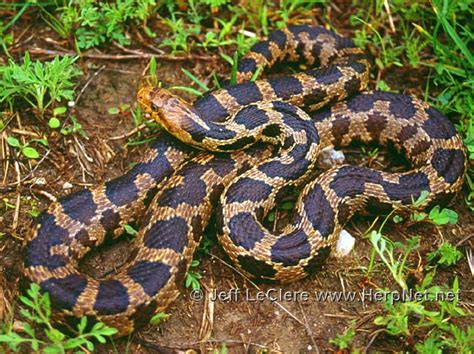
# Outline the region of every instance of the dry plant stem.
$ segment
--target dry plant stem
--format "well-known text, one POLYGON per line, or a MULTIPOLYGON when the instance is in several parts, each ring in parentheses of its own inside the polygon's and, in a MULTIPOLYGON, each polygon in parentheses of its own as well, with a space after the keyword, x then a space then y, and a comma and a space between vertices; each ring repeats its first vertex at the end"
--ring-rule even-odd
MULTIPOLYGON (((123 55, 117 54, 96 54, 88 52, 84 52, 80 54, 82 58, 86 58, 102 60, 115 60, 119 61, 121 60, 144 59, 150 59, 153 57, 160 60, 173 61, 191 61, 195 60, 210 61, 216 61, 219 59, 215 56, 195 55, 177 56, 162 54, 150 53, 138 52, 134 54, 127 54, 123 55)), ((30 54, 42 55, 51 56, 63 56, 67 55, 74 56, 78 54, 73 51, 60 51, 40 48, 34 47, 29 50, 30 54)))

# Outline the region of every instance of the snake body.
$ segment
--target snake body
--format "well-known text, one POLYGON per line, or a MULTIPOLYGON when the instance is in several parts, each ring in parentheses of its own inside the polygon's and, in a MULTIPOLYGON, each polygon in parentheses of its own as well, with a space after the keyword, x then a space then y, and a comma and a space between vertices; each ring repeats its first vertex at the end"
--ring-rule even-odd
POLYGON ((452 196, 461 188, 466 165, 466 157, 462 142, 451 123, 440 113, 423 102, 408 96, 384 92, 363 93, 343 102, 339 102, 365 88, 368 80, 369 63, 362 52, 349 40, 320 27, 293 26, 270 34, 267 40, 257 43, 240 62, 237 76, 240 83, 210 92, 191 105, 161 89, 143 88, 138 95, 139 102, 172 136, 164 134, 153 144, 143 160, 124 175, 91 189, 81 190, 51 205, 39 218, 26 247, 25 271, 28 278, 49 293, 58 319, 70 323, 83 316, 102 321, 119 330, 118 336, 129 333, 156 313, 165 310, 178 295, 182 281, 214 207, 217 211, 219 242, 242 272, 253 278, 286 282, 299 279, 315 271, 328 255, 344 224, 353 214, 368 204, 389 205, 407 209, 423 190, 429 192, 423 206, 452 196), (334 167, 313 179, 315 161, 322 148, 345 146, 353 141, 391 143, 399 150, 405 152, 412 166, 410 171, 402 173, 381 172, 366 167, 346 165, 334 167), (108 279, 94 279, 78 271, 78 262, 85 254, 111 236, 117 236, 131 219, 137 219, 142 226, 134 242, 133 260, 108 279), (302 188, 293 218, 281 234, 275 234, 264 227, 262 221, 284 192, 293 185, 302 188), (272 79, 248 81, 258 67, 269 68, 278 61, 301 61, 321 68, 272 79))

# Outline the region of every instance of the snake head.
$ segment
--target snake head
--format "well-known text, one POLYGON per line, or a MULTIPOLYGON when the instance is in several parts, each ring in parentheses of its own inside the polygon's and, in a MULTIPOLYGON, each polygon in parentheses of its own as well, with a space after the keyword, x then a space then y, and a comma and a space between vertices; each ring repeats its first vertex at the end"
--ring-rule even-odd
POLYGON ((189 144, 193 145, 194 142, 187 130, 189 127, 189 123, 198 117, 197 113, 193 110, 190 104, 165 89, 148 86, 144 86, 137 92, 137 100, 146 114, 150 115, 153 119, 170 133, 182 141, 189 144))

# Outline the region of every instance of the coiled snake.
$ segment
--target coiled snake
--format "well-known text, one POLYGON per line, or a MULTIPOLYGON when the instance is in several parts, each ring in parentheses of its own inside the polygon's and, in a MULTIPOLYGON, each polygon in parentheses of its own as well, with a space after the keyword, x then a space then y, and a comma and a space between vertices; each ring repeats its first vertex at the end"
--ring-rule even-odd
POLYGON ((423 205, 444 199, 457 192, 461 187, 466 166, 466 157, 462 142, 447 118, 421 101, 404 95, 382 92, 362 93, 344 102, 339 102, 366 88, 370 64, 362 51, 354 47, 353 42, 321 27, 293 26, 270 34, 267 40, 258 42, 240 62, 238 68, 238 84, 211 92, 190 105, 162 89, 142 88, 138 95, 139 103, 172 135, 164 134, 154 142, 144 159, 124 175, 91 189, 81 190, 51 205, 39 218, 26 247, 25 271, 28 278, 49 293, 59 320, 70 322, 82 316, 89 316, 119 329, 118 336, 130 333, 138 324, 147 322, 153 314, 164 310, 178 295, 180 286, 215 205, 220 243, 238 267, 251 278, 291 282, 312 273, 328 255, 344 224, 353 214, 368 204, 409 207, 422 191, 430 192, 423 205), (391 143, 398 149, 405 152, 412 166, 407 173, 390 173, 352 165, 336 166, 313 179, 315 161, 322 148, 345 146, 353 141, 391 143), (136 237, 133 262, 108 279, 94 279, 78 271, 78 261, 89 251, 103 242, 106 237, 120 235, 123 225, 137 218, 142 226, 136 237), (284 192, 293 185, 302 188, 293 218, 281 234, 274 234, 263 226, 262 221, 284 192), (319 68, 295 74, 252 82, 248 81, 259 65, 266 69, 280 61, 301 61, 319 68))

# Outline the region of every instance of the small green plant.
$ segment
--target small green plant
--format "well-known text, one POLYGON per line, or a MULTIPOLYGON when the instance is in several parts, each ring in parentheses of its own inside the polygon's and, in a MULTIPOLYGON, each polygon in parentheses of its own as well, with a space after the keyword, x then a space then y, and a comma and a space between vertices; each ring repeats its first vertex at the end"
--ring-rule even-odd
POLYGON ((158 325, 159 324, 163 321, 167 319, 170 315, 167 314, 163 312, 160 312, 156 314, 150 319, 150 324, 154 325, 158 325))
POLYGON ((59 106, 61 107, 56 107, 53 111, 53 116, 49 119, 48 124, 48 126, 52 129, 56 129, 60 127, 61 123, 59 117, 67 112, 67 108, 63 106, 59 106))
POLYGON ((51 319, 51 305, 49 295, 46 293, 41 295, 39 286, 32 283, 30 287, 27 291, 27 296, 20 296, 20 301, 26 306, 19 311, 30 323, 25 323, 23 323, 22 334, 17 333, 13 330, 11 325, 3 327, 0 337, 0 343, 6 345, 8 349, 16 352, 20 351, 23 345, 28 345, 32 350, 47 353, 65 353, 70 350, 86 348, 90 351, 94 351, 94 340, 100 343, 105 343, 107 338, 112 336, 118 331, 114 328, 111 328, 100 322, 96 323, 91 329, 86 331, 87 323, 87 317, 83 317, 79 323, 74 337, 69 337, 53 326, 51 319), (41 327, 44 328, 44 335, 38 336, 34 327, 31 323, 41 327), (44 338, 44 340, 37 337, 44 338))
POLYGON ((163 18, 164 23, 168 26, 171 31, 171 37, 163 40, 160 46, 163 47, 170 47, 172 54, 180 52, 188 52, 191 48, 190 43, 189 45, 188 40, 192 35, 196 35, 200 33, 200 27, 196 25, 185 25, 183 18, 176 18, 174 11, 169 18, 163 18))
MULTIPOLYGON (((187 288, 191 288, 190 287, 194 290, 199 289, 201 289, 200 278, 201 280, 202 276, 199 272, 189 270, 186 274, 185 281, 185 285, 187 288)), ((199 260, 194 259, 191 264, 191 268, 194 268, 198 266, 200 262, 199 261, 199 260)))
POLYGON ((74 64, 77 58, 66 56, 62 58, 56 57, 50 62, 31 61, 27 51, 22 65, 9 60, 8 65, 0 66, 0 103, 6 102, 10 108, 20 100, 24 100, 32 107, 36 108, 42 117, 46 109, 55 102, 59 102, 61 99, 72 100, 74 93, 73 89, 74 85, 73 79, 82 73, 74 64))
POLYGON ((76 133, 79 133, 82 137, 87 138, 87 134, 82 127, 82 126, 74 115, 71 115, 70 118, 72 123, 71 124, 67 124, 65 127, 60 130, 61 134, 65 135, 65 136, 76 133))
MULTIPOLYGON (((414 237, 410 239, 406 245, 399 242, 393 242, 383 236, 381 230, 377 231, 373 230, 370 235, 369 238, 373 246, 373 249, 379 256, 390 271, 392 276, 402 289, 407 290, 408 288, 406 283, 405 268, 407 258, 410 252, 419 247, 419 237, 414 237), (403 251, 403 255, 400 261, 394 254, 395 249, 399 249, 403 251)), ((372 254, 371 264, 373 264, 373 258, 374 254, 372 254)))
POLYGON ((355 334, 354 325, 355 327, 355 320, 352 320, 350 326, 343 332, 345 333, 337 335, 334 339, 330 339, 329 341, 330 343, 335 345, 340 349, 347 349, 355 334))
POLYGON ((108 41, 114 40, 123 45, 128 45, 131 41, 130 37, 127 32, 129 22, 141 23, 146 34, 153 35, 152 31, 146 26, 146 19, 150 17, 153 13, 152 9, 156 4, 155 0, 121 0, 113 2, 86 0, 70 1, 62 7, 57 10, 59 14, 59 21, 53 15, 43 16, 54 30, 65 37, 73 32, 76 38, 77 47, 80 49, 85 49, 100 45, 108 41))
POLYGON ((9 209, 14 209, 15 207, 15 205, 11 203, 10 202, 8 198, 2 198, 4 209, 5 211, 9 209))
POLYGON ((446 208, 441 209, 439 205, 434 206, 429 213, 424 212, 416 210, 426 205, 429 201, 429 191, 422 191, 419 196, 417 200, 412 200, 412 206, 416 211, 412 212, 410 216, 411 221, 418 222, 423 221, 431 223, 436 226, 439 226, 449 224, 456 224, 458 219, 458 214, 454 211, 450 209, 446 208))
POLYGON ((133 226, 129 224, 125 224, 124 227, 124 231, 128 234, 134 236, 136 236, 138 232, 133 226))
POLYGON ((7 139, 7 143, 11 146, 19 150, 23 156, 24 156, 30 159, 36 159, 40 157, 40 155, 38 151, 33 147, 29 146, 29 143, 21 144, 19 140, 15 137, 9 136, 7 139))
POLYGON ((458 219, 458 214, 453 210, 446 208, 441 209, 439 205, 437 205, 431 209, 429 213, 422 212, 416 211, 411 214, 411 220, 416 222, 425 221, 433 224, 434 225, 439 226, 449 224, 456 224, 458 219))
POLYGON ((407 336, 411 334, 409 324, 409 316, 416 314, 419 319, 420 317, 420 323, 424 322, 428 318, 439 315, 439 312, 431 311, 427 310, 421 301, 394 302, 389 293, 388 299, 385 303, 385 310, 388 312, 383 316, 379 316, 375 318, 374 323, 385 327, 387 332, 392 335, 403 335, 407 336))
POLYGON ((448 242, 444 242, 437 250, 428 254, 428 261, 432 262, 436 260, 436 263, 442 266, 450 266, 455 264, 462 258, 463 254, 448 242))

